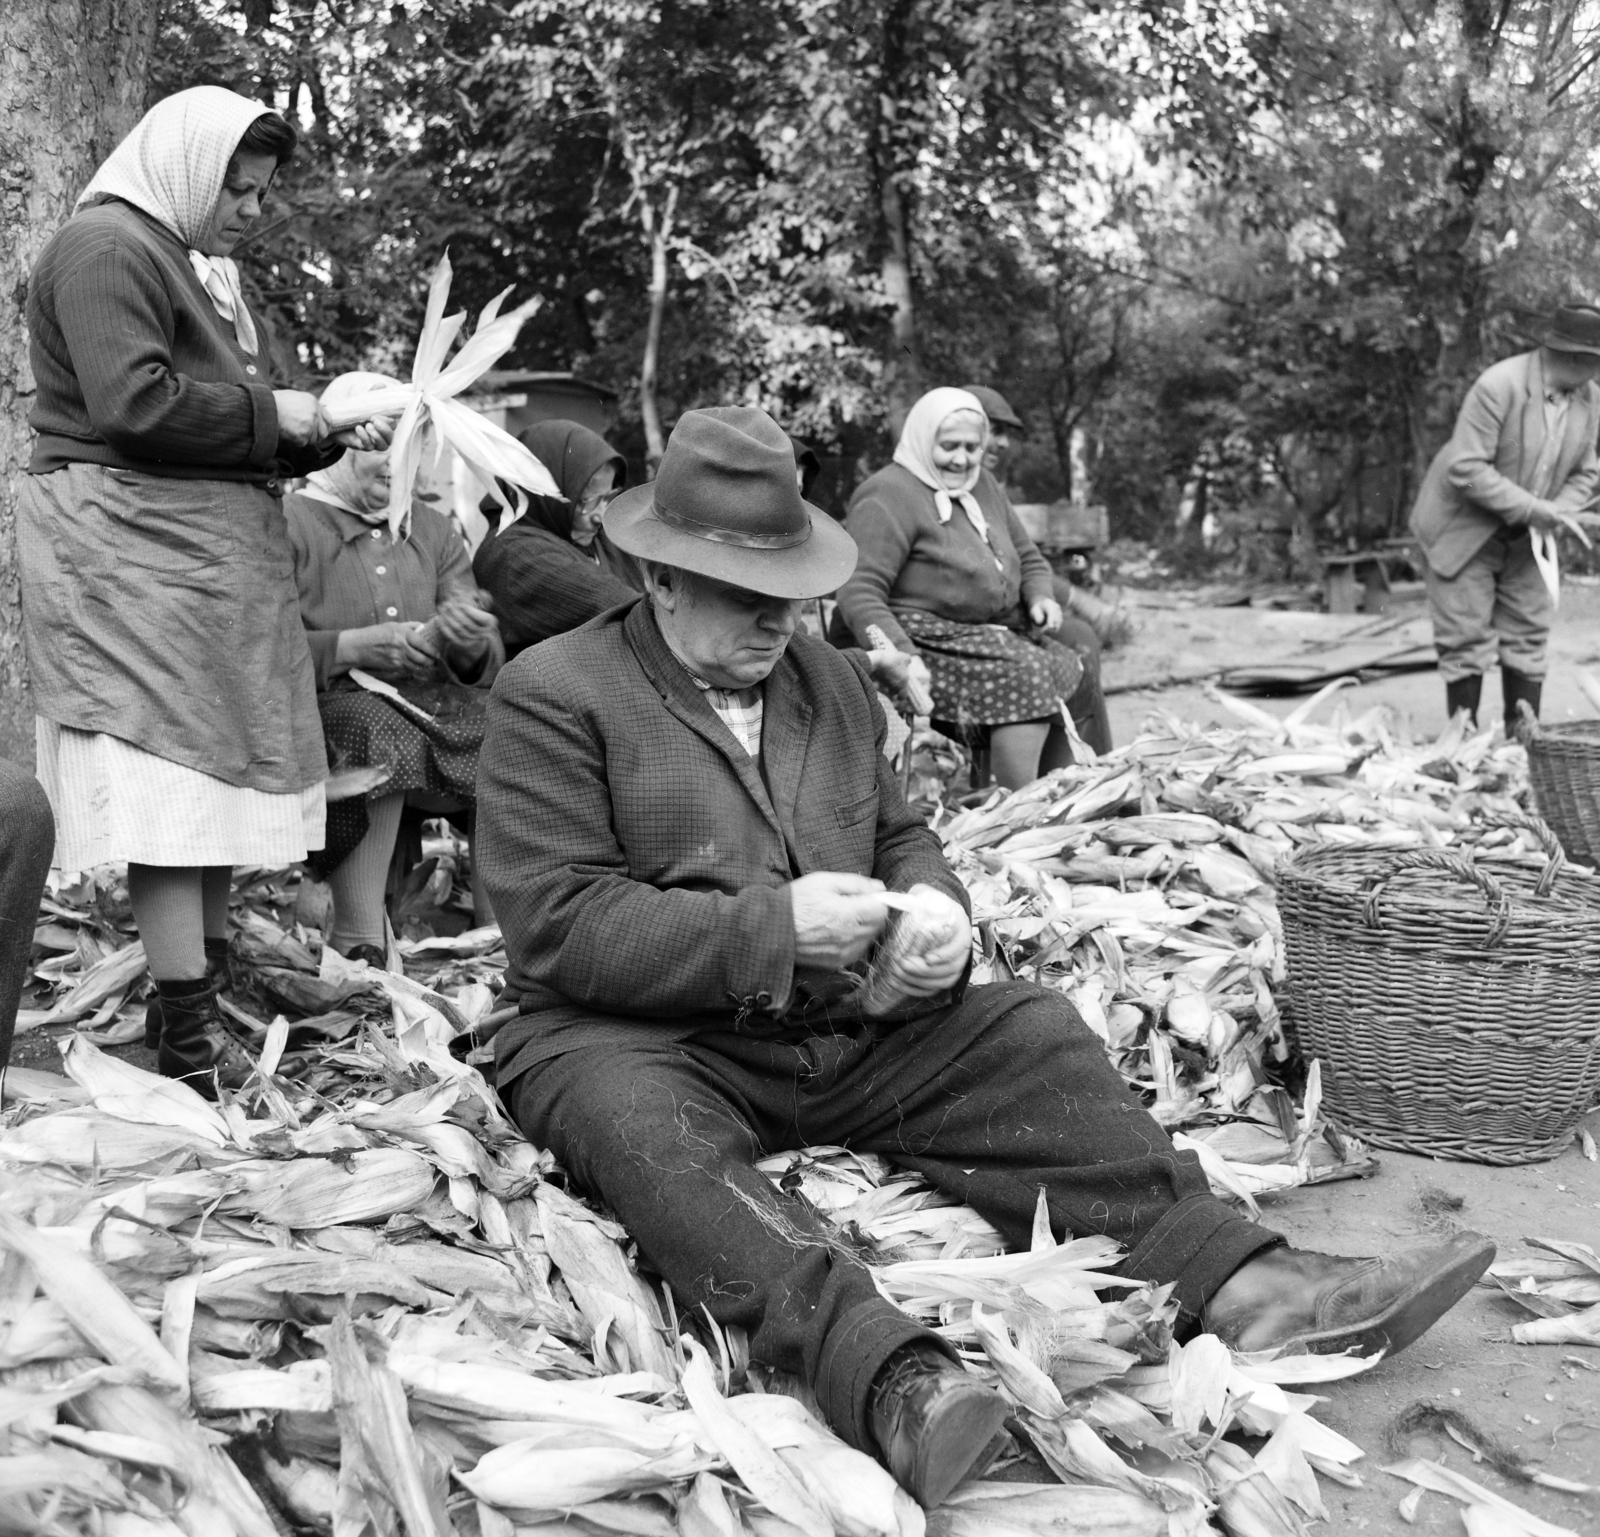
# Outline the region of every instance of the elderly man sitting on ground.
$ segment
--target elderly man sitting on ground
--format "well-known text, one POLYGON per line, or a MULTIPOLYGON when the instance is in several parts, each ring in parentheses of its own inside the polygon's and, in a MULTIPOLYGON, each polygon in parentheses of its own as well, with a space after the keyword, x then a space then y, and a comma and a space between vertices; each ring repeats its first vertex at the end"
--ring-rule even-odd
POLYGON ((1366 1260, 1297 1252, 1211 1195, 1195 1154, 1178 1151, 1109 1066, 1100 1043, 1057 991, 1018 981, 971 987, 967 897, 934 835, 906 804, 877 747, 884 728, 871 683, 848 657, 795 631, 801 600, 835 590, 852 571, 855 546, 838 524, 800 499, 789 440, 763 412, 728 408, 687 412, 673 433, 657 479, 612 502, 606 532, 644 565, 645 596, 521 654, 496 682, 480 767, 480 851, 511 959, 508 983, 523 1012, 497 1039, 498 1087, 522 1129, 618 1215, 681 1301, 748 1330, 753 1359, 805 1378, 835 1430, 882 1460, 918 1501, 931 1506, 984 1465, 1008 1412, 1004 1399, 958 1366, 942 1340, 881 1297, 865 1267, 799 1199, 775 1189, 754 1164, 773 1151, 830 1142, 882 1155, 982 1213, 1012 1245, 1027 1246, 1040 1187, 1057 1235, 1109 1234, 1125 1246, 1124 1276, 1173 1285, 1183 1330, 1211 1330, 1241 1349, 1398 1351, 1465 1294, 1494 1254, 1475 1234, 1366 1260), (923 947, 896 945, 897 892, 917 903, 923 947))

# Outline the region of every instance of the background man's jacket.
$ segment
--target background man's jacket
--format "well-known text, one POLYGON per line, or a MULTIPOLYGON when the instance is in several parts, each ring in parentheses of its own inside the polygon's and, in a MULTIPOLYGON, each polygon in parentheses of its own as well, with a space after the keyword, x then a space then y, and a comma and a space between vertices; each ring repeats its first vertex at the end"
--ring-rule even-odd
MULTIPOLYGON (((1413 509, 1409 523, 1436 574, 1447 579, 1457 576, 1484 544, 1506 525, 1526 525, 1537 496, 1528 487, 1545 441, 1544 382, 1539 351, 1514 356, 1490 367, 1476 380, 1460 411, 1452 437, 1434 457, 1413 509)), ((1596 437, 1600 424, 1600 387, 1591 382, 1575 390, 1568 411, 1550 500, 1564 509, 1575 510, 1587 504, 1597 480, 1596 437)))
POLYGON ((885 726, 873 686, 859 666, 824 642, 797 633, 765 685, 761 764, 747 754, 667 647, 646 598, 525 651, 502 671, 493 690, 479 772, 477 850, 508 948, 507 998, 520 1000, 525 1012, 496 1038, 501 1087, 539 1060, 602 1039, 637 1038, 641 1029, 671 1040, 703 1030, 811 1031, 857 1024, 844 998, 853 980, 846 975, 796 977, 790 880, 816 870, 874 875, 894 890, 929 882, 968 907, 966 894, 923 819, 907 807, 880 749, 885 726))

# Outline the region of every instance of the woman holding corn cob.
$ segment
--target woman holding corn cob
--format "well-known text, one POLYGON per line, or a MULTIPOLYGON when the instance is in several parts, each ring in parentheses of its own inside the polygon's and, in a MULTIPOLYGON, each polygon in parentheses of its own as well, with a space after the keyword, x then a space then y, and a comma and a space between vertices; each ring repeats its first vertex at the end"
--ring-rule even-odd
MULTIPOLYGON (((380 966, 387 963, 384 892, 403 810, 408 803, 429 813, 471 811, 488 688, 506 657, 497 624, 476 587, 465 545, 453 519, 422 502, 409 505, 403 526, 391 533, 390 454, 355 452, 309 477, 303 492, 287 497, 285 507, 302 615, 311 649, 330 770, 382 766, 388 777, 365 794, 330 802, 324 848, 307 862, 333 886, 334 909, 327 940, 342 954, 380 966), (373 677, 394 692, 372 691, 373 677)), ((372 373, 351 373, 333 380, 321 398, 332 409, 394 381, 372 373)), ((492 921, 486 901, 478 894, 477 919, 492 921)))
POLYGON ((56 867, 75 870, 126 860, 130 899, 157 990, 146 1023, 162 1071, 207 1090, 216 1078, 241 1082, 250 1061, 221 1027, 207 965, 225 952, 231 865, 296 861, 323 843, 325 760, 309 651, 299 616, 281 504, 284 477, 328 466, 348 447, 378 448, 389 440, 386 422, 328 433, 312 394, 272 388, 270 364, 231 257, 296 143, 291 125, 262 104, 217 87, 195 88, 160 101, 102 165, 34 269, 28 295, 37 441, 18 507, 25 637, 38 713, 37 768, 57 818, 56 867))
POLYGON ((873 629, 913 656, 933 699, 933 717, 955 735, 975 726, 987 726, 996 782, 1013 789, 1073 760, 1064 718, 1086 678, 1084 662, 1076 652, 1056 639, 1064 614, 1054 595, 1052 572, 983 462, 989 427, 980 401, 966 390, 939 388, 925 394, 911 407, 892 464, 865 480, 851 501, 847 525, 861 553, 854 575, 838 592, 839 615, 861 644, 870 644, 873 629))

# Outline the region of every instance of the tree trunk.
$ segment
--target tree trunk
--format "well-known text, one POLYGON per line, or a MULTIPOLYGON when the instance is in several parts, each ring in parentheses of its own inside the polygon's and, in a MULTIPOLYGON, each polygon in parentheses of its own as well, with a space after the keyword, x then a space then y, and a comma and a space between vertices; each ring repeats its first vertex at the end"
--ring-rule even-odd
POLYGON ((645 202, 645 227, 651 243, 651 270, 647 332, 640 377, 640 411, 646 442, 646 474, 652 480, 664 454, 664 441, 657 400, 657 384, 661 332, 667 295, 669 268, 669 247, 678 189, 673 184, 659 213, 651 214, 651 204, 645 202))
POLYGON ((885 360, 885 391, 891 434, 897 437, 907 412, 921 392, 921 371, 917 343, 912 261, 912 239, 906 187, 899 178, 915 163, 915 146, 904 141, 908 102, 926 87, 917 74, 913 26, 916 0, 891 0, 884 13, 870 155, 878 194, 881 250, 880 277, 891 308, 885 360))
POLYGON ((33 725, 22 647, 15 525, 18 486, 32 450, 27 419, 34 393, 25 321, 27 285, 33 264, 93 171, 143 113, 157 12, 156 0, 7 0, 0 8, 0 756, 31 764, 33 725))
POLYGON ((897 429, 921 391, 920 363, 916 345, 915 309, 912 280, 908 223, 903 195, 892 174, 882 178, 880 195, 885 241, 881 272, 884 290, 892 306, 888 359, 888 406, 897 429))

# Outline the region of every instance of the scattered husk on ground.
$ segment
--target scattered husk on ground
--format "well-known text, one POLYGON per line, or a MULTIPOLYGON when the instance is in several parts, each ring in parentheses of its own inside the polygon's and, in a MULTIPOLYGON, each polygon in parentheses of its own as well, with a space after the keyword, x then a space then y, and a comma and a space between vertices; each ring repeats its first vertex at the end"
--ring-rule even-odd
MULTIPOLYGON (((493 1020, 504 959, 497 929, 465 926, 461 842, 438 823, 404 905, 403 974, 355 967, 322 946, 310 895, 288 871, 237 872, 227 1011, 262 1061, 248 1088, 215 1104, 102 1051, 141 1030, 143 965, 114 870, 54 887, 41 914, 39 980, 55 991, 23 1024, 59 1037, 66 1077, 13 1070, 0 1136, 0 1530, 47 1533, 506 1537, 508 1533, 893 1537, 908 1533, 1299 1533, 1324 1513, 1318 1478, 1357 1483, 1362 1450, 1314 1418, 1307 1386, 1369 1369, 1376 1360, 1245 1358, 1206 1335, 1176 1344, 1165 1290, 1118 1281, 1110 1240, 1057 1241, 1041 1219, 1029 1252, 1007 1254, 989 1224, 879 1159, 832 1147, 778 1153, 762 1166, 780 1188, 826 1215, 896 1303, 938 1329, 1016 1405, 1011 1432, 1061 1483, 976 1482, 926 1517, 877 1465, 824 1428, 802 1386, 752 1364, 740 1331, 719 1329, 641 1267, 625 1230, 567 1189, 560 1170, 511 1126, 462 1035, 493 1020)), ((1371 1172, 1366 1149, 1323 1128, 1316 1070, 1293 1079, 1274 996, 1283 960, 1270 883, 1275 858, 1312 838, 1476 846, 1518 858, 1535 846, 1515 825, 1522 753, 1489 731, 1412 744, 1377 713, 1313 724, 1321 696, 1282 722, 1238 702, 1239 727, 1199 729, 1158 714, 1127 748, 963 810, 938 806, 934 822, 974 899, 977 976, 1032 976, 1068 995, 1160 1120, 1200 1155, 1216 1190, 1244 1205, 1303 1181, 1371 1172)), ((953 768, 940 742, 923 738, 914 767, 917 787, 953 768)), ((1582 1275, 1535 1276, 1530 1294, 1568 1303, 1547 1288, 1582 1275)))

